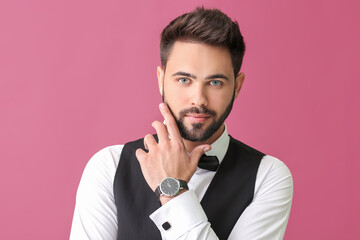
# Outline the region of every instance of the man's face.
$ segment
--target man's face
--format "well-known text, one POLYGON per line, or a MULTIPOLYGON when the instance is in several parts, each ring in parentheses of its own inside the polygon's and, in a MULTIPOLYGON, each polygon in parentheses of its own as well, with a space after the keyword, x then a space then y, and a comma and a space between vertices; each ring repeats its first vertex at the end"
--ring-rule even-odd
POLYGON ((169 107, 176 121, 183 138, 190 141, 201 142, 207 141, 211 142, 217 139, 221 134, 224 128, 224 121, 231 110, 233 101, 237 97, 244 79, 243 74, 239 74, 235 82, 230 54, 227 49, 220 47, 216 47, 200 43, 193 43, 176 41, 168 59, 165 72, 158 66, 158 77, 160 90, 163 96, 163 100, 169 107))

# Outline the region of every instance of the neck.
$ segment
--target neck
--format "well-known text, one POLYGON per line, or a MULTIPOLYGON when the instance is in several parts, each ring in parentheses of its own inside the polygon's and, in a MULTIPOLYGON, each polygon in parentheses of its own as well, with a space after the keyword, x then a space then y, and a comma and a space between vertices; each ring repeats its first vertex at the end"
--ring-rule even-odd
POLYGON ((194 148, 200 145, 207 144, 211 145, 214 142, 221 136, 225 129, 225 125, 223 124, 210 138, 204 141, 200 142, 195 142, 183 139, 183 142, 187 151, 188 152, 190 153, 194 148))

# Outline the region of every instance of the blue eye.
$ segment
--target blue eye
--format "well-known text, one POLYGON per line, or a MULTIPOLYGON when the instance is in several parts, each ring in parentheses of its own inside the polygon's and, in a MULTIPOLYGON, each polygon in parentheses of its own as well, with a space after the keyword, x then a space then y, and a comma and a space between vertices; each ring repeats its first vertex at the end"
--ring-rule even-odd
POLYGON ((218 80, 213 80, 209 83, 213 86, 218 86, 222 84, 222 82, 218 80))
POLYGON ((181 78, 177 80, 179 81, 178 82, 182 84, 188 84, 190 80, 186 78, 181 78))

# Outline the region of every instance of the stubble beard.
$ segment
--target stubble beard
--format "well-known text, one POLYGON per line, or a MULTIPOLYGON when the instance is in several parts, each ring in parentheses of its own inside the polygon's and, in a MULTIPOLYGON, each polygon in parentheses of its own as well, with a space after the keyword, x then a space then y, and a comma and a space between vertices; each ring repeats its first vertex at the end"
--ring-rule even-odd
POLYGON ((203 106, 201 108, 195 107, 190 108, 182 110, 178 113, 179 117, 176 117, 170 106, 167 102, 165 98, 165 94, 163 94, 163 102, 167 104, 171 113, 175 120, 181 135, 184 139, 189 141, 196 142, 203 142, 207 140, 216 133, 217 130, 221 127, 225 120, 229 115, 232 109, 234 100, 235 92, 234 93, 232 99, 228 105, 223 113, 217 119, 217 113, 214 111, 207 108, 203 106), (213 120, 209 126, 202 130, 204 123, 192 123, 190 129, 185 126, 184 122, 185 116, 190 113, 205 114, 210 116, 213 120))

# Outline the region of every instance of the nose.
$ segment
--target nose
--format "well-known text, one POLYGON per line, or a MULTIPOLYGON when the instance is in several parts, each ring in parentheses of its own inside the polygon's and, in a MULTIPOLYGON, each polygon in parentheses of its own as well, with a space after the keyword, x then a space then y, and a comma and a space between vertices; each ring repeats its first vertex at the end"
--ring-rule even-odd
POLYGON ((205 87, 200 84, 196 85, 198 86, 194 86, 192 98, 192 105, 198 107, 207 106, 208 102, 207 94, 206 91, 205 87))

